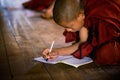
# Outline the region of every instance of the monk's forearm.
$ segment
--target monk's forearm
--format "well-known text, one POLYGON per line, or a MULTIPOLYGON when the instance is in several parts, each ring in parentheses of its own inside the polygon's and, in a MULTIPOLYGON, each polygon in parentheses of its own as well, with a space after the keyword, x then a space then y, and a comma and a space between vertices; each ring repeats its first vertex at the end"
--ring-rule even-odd
POLYGON ((80 42, 79 42, 77 43, 76 43, 70 46, 61 48, 56 49, 59 55, 69 55, 76 51, 78 48, 80 44, 80 42))

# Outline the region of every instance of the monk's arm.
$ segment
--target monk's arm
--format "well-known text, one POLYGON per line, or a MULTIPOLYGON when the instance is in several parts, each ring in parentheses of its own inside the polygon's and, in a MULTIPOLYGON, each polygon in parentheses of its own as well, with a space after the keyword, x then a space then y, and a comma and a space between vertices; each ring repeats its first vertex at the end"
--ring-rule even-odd
POLYGON ((79 45, 82 43, 86 42, 88 37, 88 32, 87 28, 83 27, 82 27, 79 33, 80 37, 79 35, 80 39, 80 42, 78 42, 70 46, 56 49, 56 51, 57 51, 59 55, 69 55, 73 53, 77 50, 79 49, 79 45))
POLYGON ((78 42, 72 45, 67 47, 59 48, 55 49, 55 50, 58 54, 62 56, 65 55, 69 55, 76 51, 78 48, 80 44, 80 42, 78 42))

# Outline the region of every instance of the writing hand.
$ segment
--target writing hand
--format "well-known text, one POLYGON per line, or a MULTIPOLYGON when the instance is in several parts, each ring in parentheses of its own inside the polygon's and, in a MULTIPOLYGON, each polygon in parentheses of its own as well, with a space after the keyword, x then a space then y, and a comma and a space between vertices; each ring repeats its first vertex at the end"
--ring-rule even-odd
POLYGON ((52 60, 58 57, 58 52, 56 50, 52 50, 49 54, 49 49, 45 49, 44 51, 43 49, 42 55, 45 60, 52 60))

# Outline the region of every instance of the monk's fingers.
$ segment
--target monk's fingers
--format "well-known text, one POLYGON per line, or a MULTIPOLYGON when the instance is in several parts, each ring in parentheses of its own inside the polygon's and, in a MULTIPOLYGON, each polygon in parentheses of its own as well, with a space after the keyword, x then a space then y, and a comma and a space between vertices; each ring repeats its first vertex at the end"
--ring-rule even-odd
POLYGON ((49 58, 49 56, 47 55, 43 55, 41 56, 45 59, 49 58))
POLYGON ((43 58, 48 58, 49 50, 50 49, 45 49, 42 53, 43 58))
POLYGON ((49 53, 49 56, 58 56, 58 53, 57 52, 53 50, 53 51, 49 53))
POLYGON ((49 53, 49 49, 44 49, 46 50, 43 50, 42 54, 48 54, 49 53))
POLYGON ((50 60, 56 58, 58 55, 56 51, 54 50, 51 51, 53 52, 49 52, 49 49, 45 49, 42 53, 43 58, 46 59, 50 60))
POLYGON ((52 53, 48 53, 50 54, 48 55, 50 59, 54 59, 58 57, 58 54, 55 52, 50 52, 52 53))
POLYGON ((59 56, 49 56, 49 60, 51 61, 58 57, 59 56))

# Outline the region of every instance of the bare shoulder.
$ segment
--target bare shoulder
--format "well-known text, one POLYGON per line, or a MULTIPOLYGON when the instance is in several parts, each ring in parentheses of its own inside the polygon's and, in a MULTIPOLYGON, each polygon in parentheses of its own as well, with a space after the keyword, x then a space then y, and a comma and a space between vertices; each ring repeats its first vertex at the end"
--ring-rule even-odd
POLYGON ((86 27, 82 27, 79 33, 80 37, 80 41, 84 42, 87 41, 88 35, 88 29, 86 27))
POLYGON ((87 28, 83 26, 80 31, 80 32, 84 31, 82 32, 88 32, 88 29, 87 28))

